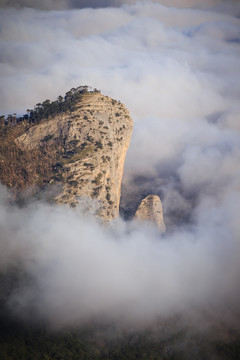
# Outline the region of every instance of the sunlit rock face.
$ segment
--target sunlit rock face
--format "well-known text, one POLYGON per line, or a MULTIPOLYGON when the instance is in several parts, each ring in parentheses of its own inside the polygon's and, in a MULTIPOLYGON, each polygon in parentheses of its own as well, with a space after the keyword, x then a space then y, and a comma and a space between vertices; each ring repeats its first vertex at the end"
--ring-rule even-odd
POLYGON ((16 139, 17 145, 22 148, 32 149, 41 148, 47 143, 53 150, 60 153, 59 158, 48 183, 52 184, 57 183, 61 189, 55 197, 55 201, 60 204, 69 204, 73 206, 90 198, 95 200, 90 202, 94 205, 94 212, 101 218, 107 221, 116 218, 119 213, 119 206, 121 191, 121 184, 126 153, 129 145, 133 127, 133 123, 128 111, 123 104, 99 93, 88 93, 83 95, 81 99, 73 111, 59 114, 32 127, 22 135, 16 139))
POLYGON ((159 196, 155 195, 150 195, 146 197, 146 198, 142 200, 137 210, 135 215, 135 219, 138 220, 152 223, 156 225, 161 232, 165 232, 166 230, 163 215, 161 200, 160 200, 159 196))

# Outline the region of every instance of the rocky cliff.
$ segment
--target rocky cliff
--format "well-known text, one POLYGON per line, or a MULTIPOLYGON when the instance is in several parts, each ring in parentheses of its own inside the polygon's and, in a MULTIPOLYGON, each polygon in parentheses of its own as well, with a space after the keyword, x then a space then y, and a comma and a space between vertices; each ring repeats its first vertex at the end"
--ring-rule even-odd
POLYGON ((59 189, 54 198, 58 204, 70 204, 74 206, 78 203, 85 203, 87 199, 92 198, 95 212, 104 220, 110 220, 118 216, 121 191, 121 183, 126 153, 129 145, 133 127, 133 122, 126 108, 119 102, 97 92, 83 94, 72 112, 60 113, 31 127, 14 141, 18 148, 33 151, 37 149, 49 148, 56 152, 56 162, 53 166, 53 171, 49 178, 49 184, 57 184, 59 189))
POLYGON ((135 220, 146 221, 150 222, 156 225, 161 232, 165 232, 167 230, 166 229, 163 217, 162 205, 159 196, 155 195, 150 195, 141 201, 141 202, 136 212, 135 216, 135 220))

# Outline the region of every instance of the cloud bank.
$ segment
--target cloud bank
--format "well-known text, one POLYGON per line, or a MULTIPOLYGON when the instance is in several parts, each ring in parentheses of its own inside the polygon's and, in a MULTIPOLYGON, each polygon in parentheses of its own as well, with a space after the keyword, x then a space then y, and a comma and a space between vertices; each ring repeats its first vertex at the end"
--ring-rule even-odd
POLYGON ((169 233, 162 239, 150 229, 136 229, 134 225, 122 223, 111 231, 101 229, 94 221, 83 218, 69 209, 56 208, 41 204, 20 211, 1 205, 1 266, 4 270, 17 261, 23 262, 25 271, 33 277, 36 288, 23 286, 10 299, 9 306, 25 313, 32 307, 38 316, 49 319, 49 323, 66 325, 100 315, 144 320, 202 305, 216 309, 216 313, 224 313, 222 309, 230 308, 228 317, 237 318, 239 298, 239 227, 238 223, 240 179, 239 163, 240 157, 239 95, 240 47, 239 5, 235 1, 227 4, 220 1, 204 2, 178 1, 178 7, 170 7, 162 2, 124 3, 124 7, 116 2, 102 2, 101 6, 117 6, 97 9, 76 9, 78 3, 48 2, 48 11, 38 10, 38 2, 31 8, 23 8, 29 3, 17 2, 21 7, 17 9, 6 7, 1 10, 0 73, 1 84, 0 95, 1 113, 22 112, 47 98, 54 99, 71 88, 86 84, 101 89, 104 94, 120 100, 127 106, 134 120, 134 131, 126 162, 121 203, 122 214, 132 213, 143 196, 153 193, 160 194, 169 233))
POLYGON ((72 325, 80 325, 94 318, 115 321, 123 325, 145 324, 159 317, 171 316, 176 313, 187 313, 198 309, 210 312, 212 317, 227 321, 237 326, 236 312, 239 308, 240 295, 239 290, 239 223, 236 214, 239 209, 239 195, 233 194, 231 199, 226 199, 220 208, 208 203, 208 215, 200 208, 195 227, 190 226, 163 237, 153 228, 134 224, 119 223, 108 229, 102 229, 93 219, 85 218, 78 211, 66 208, 41 204, 33 204, 23 210, 6 206, 6 198, 2 200, 0 209, 1 221, 0 270, 4 271, 17 263, 24 275, 17 287, 13 289, 8 299, 8 306, 11 311, 26 319, 30 316, 45 321, 54 328, 72 325), (221 222, 224 216, 226 223, 221 222), (27 282, 26 275, 30 278, 27 282))
MULTIPOLYGON (((9 7, 22 8, 27 7, 36 9, 41 10, 53 10, 85 8, 97 8, 116 7, 120 7, 125 4, 132 5, 137 3, 137 0, 54 0, 48 1, 44 0, 0 0, 0 7, 9 7)), ((172 0, 170 4, 168 0, 153 0, 152 3, 156 3, 161 4, 165 6, 177 8, 190 8, 204 10, 211 10, 225 12, 230 12, 236 15, 236 8, 238 4, 238 0, 231 0, 227 2, 223 0, 210 0, 206 1, 194 0, 172 0)), ((145 3, 149 2, 145 0, 145 3)), ((237 9, 239 12, 239 7, 237 9)))

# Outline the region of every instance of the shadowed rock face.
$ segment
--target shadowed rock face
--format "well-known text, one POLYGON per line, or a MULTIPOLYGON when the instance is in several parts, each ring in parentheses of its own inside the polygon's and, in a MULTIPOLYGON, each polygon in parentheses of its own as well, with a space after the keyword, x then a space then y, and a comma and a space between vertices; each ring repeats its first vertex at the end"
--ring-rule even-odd
POLYGON ((147 221, 153 223, 158 227, 161 232, 165 232, 167 230, 166 229, 163 217, 162 205, 159 196, 155 195, 150 195, 146 197, 146 198, 142 200, 137 210, 135 215, 135 219, 143 221, 147 221))
POLYGON ((60 204, 70 204, 74 206, 78 203, 86 203, 86 199, 94 198, 94 210, 104 221, 113 219, 118 216, 121 191, 121 184, 126 153, 129 145, 133 127, 133 122, 125 106, 119 102, 99 93, 89 93, 83 95, 76 108, 73 112, 59 114, 32 127, 15 141, 20 148, 36 149, 41 148, 47 144, 60 153, 59 158, 49 183, 60 185, 61 190, 55 197, 55 201, 60 204))

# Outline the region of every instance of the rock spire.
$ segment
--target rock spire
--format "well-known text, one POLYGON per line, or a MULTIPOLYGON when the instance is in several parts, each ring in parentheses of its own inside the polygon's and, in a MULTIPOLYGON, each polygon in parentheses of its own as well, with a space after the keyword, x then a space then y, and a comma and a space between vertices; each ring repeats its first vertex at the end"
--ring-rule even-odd
POLYGON ((166 229, 163 216, 162 206, 161 201, 158 195, 150 195, 148 196, 142 200, 136 212, 135 217, 136 220, 147 221, 155 224, 161 232, 165 232, 167 230, 166 229))

